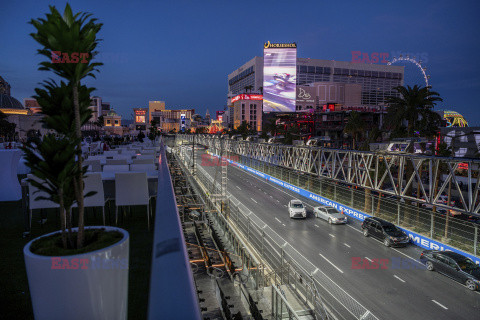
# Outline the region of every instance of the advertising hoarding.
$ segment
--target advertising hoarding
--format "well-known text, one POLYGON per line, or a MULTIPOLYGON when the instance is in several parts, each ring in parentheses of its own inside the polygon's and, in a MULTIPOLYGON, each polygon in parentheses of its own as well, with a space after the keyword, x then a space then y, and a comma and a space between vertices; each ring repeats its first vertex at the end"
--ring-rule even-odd
POLYGON ((186 114, 181 114, 180 118, 181 120, 181 124, 180 128, 183 133, 185 131, 186 123, 186 114))
POLYGON ((233 103, 240 100, 263 100, 263 95, 259 94, 239 94, 231 99, 232 104, 233 103))
POLYGON ((296 70, 297 48, 296 43, 280 44, 267 42, 264 46, 264 69, 263 92, 263 112, 295 112, 296 98, 296 70))
POLYGON ((135 122, 137 124, 146 124, 147 121, 146 116, 148 109, 142 108, 134 108, 135 122))

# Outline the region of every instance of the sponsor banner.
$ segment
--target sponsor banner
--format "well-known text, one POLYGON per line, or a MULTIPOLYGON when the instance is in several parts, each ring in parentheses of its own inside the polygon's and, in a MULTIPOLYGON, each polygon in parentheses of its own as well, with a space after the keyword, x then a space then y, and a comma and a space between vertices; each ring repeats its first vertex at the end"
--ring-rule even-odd
POLYGON ((240 100, 259 100, 259 101, 263 100, 263 95, 257 94, 239 94, 231 99, 231 103, 233 103, 240 100))
MULTIPOLYGON (((318 195, 298 187, 256 170, 230 160, 226 160, 231 164, 261 177, 276 184, 303 196, 311 199, 319 203, 333 207, 347 215, 360 221, 362 221, 371 216, 362 212, 318 195)), ((475 263, 480 264, 480 258, 460 250, 411 231, 410 230, 398 227, 407 233, 412 243, 422 248, 430 250, 451 251, 458 253, 472 259, 475 263)))

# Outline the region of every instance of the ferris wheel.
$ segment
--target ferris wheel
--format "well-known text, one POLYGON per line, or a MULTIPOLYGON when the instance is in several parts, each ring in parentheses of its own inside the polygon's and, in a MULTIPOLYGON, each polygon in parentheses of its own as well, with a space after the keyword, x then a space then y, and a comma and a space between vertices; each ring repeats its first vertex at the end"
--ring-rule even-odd
POLYGON ((427 68, 422 65, 422 61, 408 55, 404 56, 400 55, 399 57, 393 57, 393 59, 386 64, 389 65, 402 65, 406 67, 406 69, 408 65, 408 70, 405 70, 404 78, 405 82, 407 82, 407 75, 409 79, 408 83, 404 83, 406 85, 424 85, 427 87, 429 86, 429 82, 430 76, 426 74, 427 68))

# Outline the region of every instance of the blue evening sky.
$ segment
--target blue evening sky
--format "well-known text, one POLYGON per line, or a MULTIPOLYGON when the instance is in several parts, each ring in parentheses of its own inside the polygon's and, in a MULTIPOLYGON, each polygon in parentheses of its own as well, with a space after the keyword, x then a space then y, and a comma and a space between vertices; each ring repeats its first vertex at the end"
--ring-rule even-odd
MULTIPOLYGON (((194 108, 203 116, 208 107, 211 114, 226 105, 227 75, 253 57, 263 55, 263 42, 298 42, 298 57, 351 61, 353 51, 422 54, 431 77, 431 85, 445 100, 436 108, 455 110, 464 115, 471 125, 480 125, 480 112, 477 95, 480 91, 480 62, 478 58, 480 50, 480 1, 357 1, 269 1, 212 1, 160 1, 82 0, 70 2, 74 11, 89 11, 104 24, 99 37, 103 39, 99 48, 104 64, 95 80, 88 80, 88 84, 97 88, 95 93, 112 104, 113 108, 126 118, 131 118, 133 107, 146 107, 149 100, 165 100, 168 108, 194 108)), ((37 65, 41 58, 35 53, 39 46, 29 35, 35 29, 27 22, 32 18, 44 17, 50 3, 63 12, 66 1, 23 0, 19 1, 0 0, 0 31, 2 36, 0 51, 0 75, 12 85, 12 95, 21 101, 34 94, 34 87, 43 80, 52 77, 51 73, 37 70, 37 65)))

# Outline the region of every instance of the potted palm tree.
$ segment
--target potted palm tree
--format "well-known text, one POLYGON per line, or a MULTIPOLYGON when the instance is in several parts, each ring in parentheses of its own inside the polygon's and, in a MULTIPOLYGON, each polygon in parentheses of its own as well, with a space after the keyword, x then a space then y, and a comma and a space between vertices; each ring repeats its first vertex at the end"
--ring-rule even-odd
POLYGON ((101 26, 87 14, 78 13, 74 15, 68 3, 62 17, 55 7, 51 7, 45 19, 31 20, 38 33, 32 34, 33 38, 43 46, 38 52, 49 60, 40 63, 40 70, 49 70, 68 81, 57 84, 54 80, 44 82, 43 88, 36 89, 36 98, 44 115, 43 122, 47 128, 54 130, 54 134, 46 135, 42 141, 27 143, 23 150, 26 156, 27 164, 33 172, 28 182, 38 189, 40 194, 29 196, 58 203, 61 222, 61 230, 32 240, 24 248, 24 254, 35 319, 79 318, 92 319, 98 318, 113 319, 126 319, 127 313, 129 238, 128 232, 118 228, 98 226, 85 227, 84 216, 84 198, 93 194, 84 194, 84 177, 87 169, 82 164, 81 141, 81 126, 87 123, 91 117, 90 105, 90 94, 94 89, 82 85, 80 80, 87 76, 92 76, 98 63, 92 63, 90 58, 87 62, 67 63, 54 63, 51 55, 53 51, 59 51, 71 56, 76 53, 86 53, 90 57, 95 56, 94 50, 99 40, 95 37, 101 26), (74 228, 71 211, 75 205, 78 210, 78 226, 74 228))

